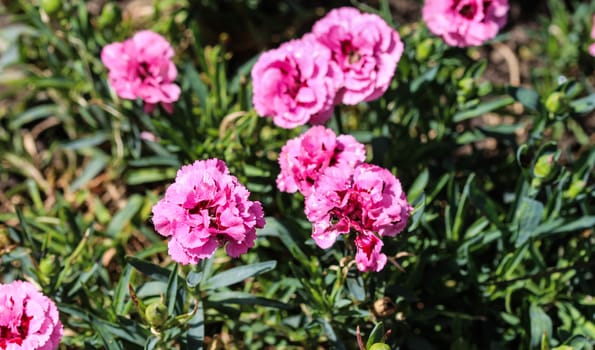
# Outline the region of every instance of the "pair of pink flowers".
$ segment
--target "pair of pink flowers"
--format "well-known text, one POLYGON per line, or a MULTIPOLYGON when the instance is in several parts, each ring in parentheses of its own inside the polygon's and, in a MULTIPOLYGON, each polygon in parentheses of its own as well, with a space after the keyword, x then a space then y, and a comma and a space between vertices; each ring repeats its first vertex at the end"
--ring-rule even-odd
POLYGON ((486 41, 495 37, 500 29, 506 24, 509 7, 508 0, 426 0, 422 12, 423 19, 432 33, 441 37, 450 46, 464 47, 480 45, 486 41))
POLYGON ((154 226, 158 233, 171 239, 168 243, 169 253, 172 259, 183 264, 196 264, 199 260, 211 257, 219 246, 225 246, 227 253, 234 258, 244 253, 255 244, 256 229, 264 227, 264 213, 260 202, 249 200, 249 191, 231 174, 223 161, 215 159, 197 161, 190 165, 183 166, 177 173, 174 183, 167 188, 165 195, 152 209, 154 226))
POLYGON ((322 126, 314 126, 298 137, 287 142, 280 153, 279 160, 281 171, 277 179, 278 188, 282 191, 293 193, 299 190, 305 197, 305 212, 308 219, 313 225, 312 237, 318 246, 324 249, 331 247, 340 235, 354 236, 353 241, 356 248, 355 262, 360 271, 381 271, 387 262, 387 256, 381 252, 383 244, 381 238, 387 236, 391 237, 404 230, 412 208, 408 202, 398 179, 388 170, 375 165, 364 163, 366 156, 364 145, 358 142, 350 135, 341 135, 337 137, 333 131, 322 126))
POLYGON ((8 284, 0 284, 0 349, 11 350, 56 350, 63 334, 63 326, 59 318, 59 314, 54 302, 41 293, 32 283, 21 281, 15 281, 8 284))
POLYGON ((174 50, 167 40, 160 35, 148 30, 137 32, 131 39, 110 44, 102 48, 101 59, 109 71, 108 79, 111 86, 121 98, 133 100, 138 98, 143 99, 145 111, 149 113, 159 104, 169 113, 173 113, 173 103, 179 99, 181 91, 179 86, 174 83, 177 75, 177 70, 173 62, 174 50))
POLYGON ((282 44, 279 48, 267 51, 260 56, 251 73, 253 85, 253 103, 257 113, 262 116, 271 117, 276 125, 285 128, 293 128, 307 123, 322 124, 330 118, 335 104, 340 103, 354 105, 363 101, 370 101, 378 98, 387 90, 403 51, 403 44, 398 33, 384 22, 379 16, 361 12, 354 8, 346 8, 333 9, 323 18, 314 24, 312 31, 301 38, 282 44))

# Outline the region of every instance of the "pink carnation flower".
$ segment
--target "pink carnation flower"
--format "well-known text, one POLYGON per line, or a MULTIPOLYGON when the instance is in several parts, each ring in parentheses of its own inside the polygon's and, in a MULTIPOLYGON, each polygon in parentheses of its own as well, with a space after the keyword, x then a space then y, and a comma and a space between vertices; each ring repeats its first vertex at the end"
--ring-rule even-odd
POLYGON ((52 350, 57 349, 63 333, 63 326, 59 319, 59 314, 54 302, 41 293, 32 283, 21 281, 15 281, 8 284, 0 284, 0 349, 13 350, 52 350))
POLYGON ((340 84, 341 78, 340 72, 330 59, 331 53, 327 48, 317 42, 313 37, 307 35, 301 39, 289 41, 276 49, 270 50, 262 54, 254 66, 251 73, 253 85, 253 103, 257 113, 262 116, 272 117, 274 122, 277 126, 290 129, 308 123, 321 124, 327 121, 332 115, 337 84, 340 84))
POLYGON ((174 51, 168 41, 160 35, 148 30, 137 32, 131 39, 110 44, 104 47, 101 52, 101 59, 109 71, 108 79, 111 86, 121 98, 134 100, 140 97, 145 103, 145 112, 151 112, 159 102, 167 112, 173 113, 173 102, 178 101, 181 91, 174 81, 177 75, 177 71, 172 59, 174 51))
POLYGON ((346 166, 352 168, 357 164, 364 161, 366 157, 365 146, 357 141, 350 135, 341 135, 337 137, 333 131, 322 126, 314 126, 298 137, 290 140, 284 145, 279 156, 280 173, 277 179, 277 187, 282 191, 291 193, 299 191, 306 196, 310 194, 312 187, 326 168, 334 166, 346 166))
POLYGON ((227 253, 234 258, 246 253, 249 248, 253 247, 256 236, 256 228, 263 228, 265 223, 263 210, 260 202, 248 200, 249 191, 232 176, 223 161, 215 159, 197 161, 190 165, 183 166, 176 175, 175 182, 168 187, 164 197, 152 209, 154 226, 158 233, 171 239, 168 241, 169 253, 172 259, 183 264, 196 264, 199 260, 212 256, 218 246, 225 246, 227 253))
POLYGON ((317 39, 332 51, 332 57, 343 72, 343 83, 337 93, 337 100, 348 105, 354 105, 363 101, 369 101, 379 98, 387 89, 391 81, 403 51, 403 44, 398 33, 378 16, 373 14, 363 13, 354 8, 345 7, 332 10, 313 26, 313 33, 317 39))
MULTIPOLYGON (((594 41, 595 39, 595 14, 593 17, 593 24, 591 33, 591 37, 594 41)), ((595 56, 595 43, 594 43, 589 46, 589 53, 593 56, 595 56)))
POLYGON ((313 230, 312 237, 319 247, 326 249, 333 245, 339 235, 353 233, 357 235, 356 242, 358 267, 362 270, 363 266, 376 266, 372 269, 377 269, 383 259, 379 252, 382 245, 374 239, 376 233, 381 237, 395 235, 403 230, 412 210, 401 187, 399 180, 386 169, 371 164, 361 163, 352 170, 348 167, 330 167, 321 176, 305 202, 305 212, 307 217, 313 224, 313 230), (370 259, 377 259, 375 263, 369 262, 370 259))
POLYGON ((357 235, 355 239, 355 244, 357 251, 355 258, 356 265, 360 271, 373 271, 378 272, 382 270, 386 264, 387 260, 387 256, 381 252, 383 244, 382 240, 372 233, 364 232, 357 235))
POLYGON ((480 45, 486 41, 495 37, 500 29, 506 24, 509 7, 508 0, 426 0, 422 12, 422 16, 428 27, 432 33, 441 37, 450 46, 464 47, 480 45))

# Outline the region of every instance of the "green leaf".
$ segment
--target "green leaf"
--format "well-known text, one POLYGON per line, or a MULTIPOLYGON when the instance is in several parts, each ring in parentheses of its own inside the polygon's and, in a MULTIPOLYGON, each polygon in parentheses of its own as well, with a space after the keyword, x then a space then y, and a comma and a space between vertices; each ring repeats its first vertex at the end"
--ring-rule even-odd
POLYGON ((366 343, 366 349, 370 349, 371 346, 375 343, 379 343, 383 342, 383 338, 385 333, 384 327, 382 322, 378 322, 375 326, 370 334, 366 343))
POLYGON ((540 96, 535 90, 522 87, 513 87, 511 86, 506 89, 509 94, 517 101, 519 102, 525 107, 535 111, 540 110, 541 108, 540 96))
POLYGON ((410 91, 414 93, 418 91, 421 86, 426 82, 429 82, 434 80, 439 70, 440 66, 439 64, 427 70, 412 81, 411 82, 409 86, 410 86, 410 91))
POLYGON ((209 278, 202 287, 205 290, 210 290, 223 287, 238 283, 248 278, 271 270, 275 268, 277 262, 274 259, 269 261, 236 267, 226 271, 217 274, 209 278))
POLYGON ((49 105, 42 105, 31 108, 21 114, 10 121, 9 126, 10 129, 15 130, 30 122, 40 119, 48 117, 56 114, 58 110, 58 106, 53 104, 49 105))
POLYGON ((117 212, 112 219, 106 230, 106 234, 111 237, 115 237, 123 231, 127 223, 133 218, 143 205, 144 199, 141 195, 135 194, 130 197, 127 203, 124 208, 117 212))
POLYGON ((290 305, 285 303, 267 298, 255 296, 249 293, 229 291, 227 292, 221 292, 215 293, 210 295, 208 300, 212 302, 224 304, 252 305, 256 305, 280 309, 290 309, 290 305))
POLYGON ((258 236, 269 236, 278 237, 281 241, 292 254, 302 265, 307 266, 309 263, 309 259, 301 249, 298 244, 293 238, 285 224, 277 219, 273 217, 266 217, 266 224, 264 228, 258 231, 258 236))
POLYGON ((515 221, 517 224, 517 229, 515 245, 518 248, 533 236, 535 230, 541 221, 544 210, 544 205, 538 201, 528 197, 523 197, 518 207, 515 221))
POLYGON ((115 338, 111 333, 109 329, 103 324, 100 322, 94 321, 91 322, 91 326, 99 335, 104 345, 106 350, 123 350, 122 344, 118 341, 115 338))
POLYGON ((556 234, 570 232, 574 232, 591 228, 595 227, 595 216, 584 216, 577 219, 567 219, 559 218, 549 221, 545 222, 536 228, 534 233, 534 237, 539 238, 545 237, 556 234))
POLYGON ((177 299, 178 293, 178 271, 179 265, 176 263, 170 274, 168 281, 165 298, 166 298, 168 310, 168 315, 173 315, 177 299))
POLYGON ((75 150, 85 148, 91 148, 99 145, 104 142, 108 139, 108 134, 99 132, 89 137, 80 138, 76 140, 62 144, 62 148, 66 149, 75 150))
POLYGON ((417 177, 411 186, 408 191, 408 195, 407 196, 410 203, 415 201, 423 192, 428 183, 429 179, 429 172, 426 167, 417 177))
POLYGON ((473 109, 456 113, 453 117, 453 122, 458 122, 480 116, 498 109, 509 105, 515 102, 513 98, 508 96, 504 96, 491 101, 485 102, 480 104, 473 109))
POLYGON ((170 180, 174 178, 177 170, 172 168, 147 168, 143 169, 132 170, 128 172, 125 179, 127 184, 132 185, 139 185, 149 183, 162 181, 166 180, 170 180))
POLYGON ((540 345, 542 336, 546 333, 549 338, 552 334, 552 322, 550 318, 543 310, 540 306, 535 304, 531 304, 529 312, 530 319, 531 341, 531 348, 535 348, 540 345))
POLYGON ((198 309, 192 318, 187 324, 189 328, 186 335, 187 350, 203 350, 204 330, 204 307, 201 301, 198 305, 198 309))
POLYGON ((346 280, 346 284, 347 288, 354 299, 361 302, 365 301, 365 297, 366 295, 363 283, 363 280, 360 275, 355 278, 353 277, 348 277, 346 280))
POLYGON ((333 328, 330 322, 327 320, 323 318, 318 318, 317 321, 322 325, 325 332, 327 336, 333 347, 331 348, 338 350, 345 350, 346 348, 345 346, 339 337, 337 337, 336 333, 333 328))
POLYGON ((190 271, 188 275, 186 280, 187 286, 191 288, 196 288, 194 287, 198 286, 202 279, 202 272, 200 272, 190 271))
POLYGON ((112 303, 113 309, 116 315, 125 315, 126 298, 128 295, 128 287, 132 274, 132 269, 130 265, 126 265, 123 270, 117 285, 114 291, 113 304, 112 303))
POLYGON ((583 98, 575 100, 571 102, 570 103, 571 108, 573 109, 575 113, 583 114, 585 113, 589 113, 594 110, 595 110, 595 93, 594 93, 583 98))
POLYGON ((197 96, 199 100, 200 107, 205 113, 207 109, 208 88, 203 82, 201 78, 196 70, 191 63, 187 63, 184 68, 184 78, 182 86, 184 90, 185 89, 190 88, 193 94, 197 96))
POLYGON ((70 188, 73 192, 82 187, 89 181, 97 176, 105 167, 109 161, 109 157, 103 154, 99 153, 90 161, 84 169, 80 177, 73 181, 70 188))
POLYGON ((126 256, 126 261, 135 268, 144 274, 156 280, 161 281, 167 283, 169 280, 170 270, 141 259, 131 256, 126 256))

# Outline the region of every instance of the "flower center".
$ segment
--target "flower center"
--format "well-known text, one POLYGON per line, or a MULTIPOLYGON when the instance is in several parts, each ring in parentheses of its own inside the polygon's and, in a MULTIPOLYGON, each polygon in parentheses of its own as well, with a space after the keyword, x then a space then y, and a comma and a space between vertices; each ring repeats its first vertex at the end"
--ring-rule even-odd
POLYGON ((16 328, 16 332, 13 332, 9 326, 0 326, 0 348, 3 349, 7 348, 9 344, 13 344, 22 345, 24 339, 27 337, 29 329, 29 324, 32 318, 23 313, 21 320, 16 328))
POLYGON ((348 57, 348 62, 351 64, 358 62, 361 58, 361 56, 358 51, 352 44, 350 41, 342 41, 341 44, 341 48, 342 54, 348 57))
POLYGON ((136 70, 137 75, 139 76, 141 80, 144 80, 151 75, 149 68, 150 68, 148 63, 144 61, 140 62, 139 63, 136 70))
MULTIPOLYGON (((474 1, 468 1, 462 0, 464 1, 456 1, 453 6, 453 10, 461 15, 467 19, 471 20, 476 18, 478 10, 480 9, 478 3, 474 1)), ((488 11, 487 10, 491 5, 492 0, 484 0, 481 6, 484 14, 488 11)))

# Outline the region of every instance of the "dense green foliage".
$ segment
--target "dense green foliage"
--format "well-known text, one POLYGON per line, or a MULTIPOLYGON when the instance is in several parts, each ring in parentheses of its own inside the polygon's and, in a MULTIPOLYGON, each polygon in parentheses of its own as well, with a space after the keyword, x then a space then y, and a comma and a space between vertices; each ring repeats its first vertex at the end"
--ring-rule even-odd
POLYGON ((138 9, 111 1, 101 7, 96 2, 17 0, 4 4, 0 39, 0 283, 20 279, 34 280, 58 305, 66 330, 61 349, 197 349, 205 340, 212 349, 315 348, 357 349, 359 333, 368 349, 377 349, 381 340, 395 349, 591 349, 595 346, 593 252, 595 217, 593 175, 594 163, 595 59, 587 54, 595 3, 549 0, 545 11, 531 17, 531 27, 513 19, 496 40, 480 48, 452 49, 430 34, 415 12, 416 22, 396 23, 387 1, 355 4, 364 10, 376 12, 399 31, 406 47, 389 91, 377 101, 350 107, 338 106, 329 126, 339 132, 352 134, 368 148, 369 161, 392 170, 400 179, 415 210, 406 231, 384 243, 391 262, 380 273, 361 273, 344 257, 352 253, 341 242, 326 251, 314 246, 303 210, 303 197, 277 191, 278 153, 287 140, 306 130, 282 130, 252 110, 249 73, 258 52, 300 34, 325 11, 306 2, 168 0, 138 9), (182 164, 213 157, 224 159, 233 172, 263 204, 268 224, 259 232, 256 246, 238 260, 221 253, 197 266, 179 266, 168 258, 166 241, 154 231, 150 211, 182 164), (109 87, 99 52, 107 43, 124 40, 145 27, 161 33, 172 42, 182 95, 172 116, 159 109, 150 115, 144 112, 140 101, 120 100, 109 87), (524 84, 508 80, 505 73, 520 69, 524 84), (508 65, 493 58, 493 52, 513 55, 508 65), (514 41, 519 31, 530 39, 524 42, 514 41), (155 136, 154 141, 140 135, 147 131, 155 136))

